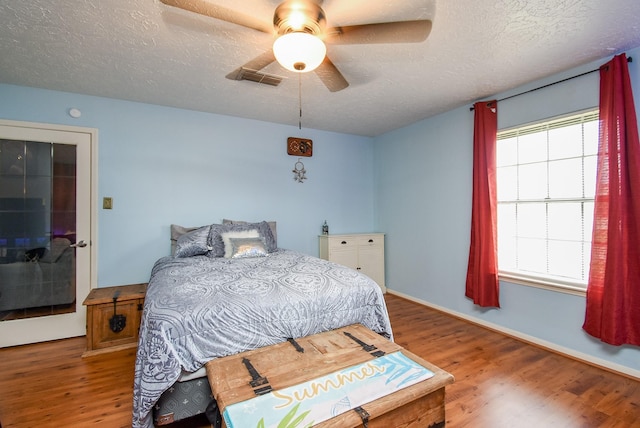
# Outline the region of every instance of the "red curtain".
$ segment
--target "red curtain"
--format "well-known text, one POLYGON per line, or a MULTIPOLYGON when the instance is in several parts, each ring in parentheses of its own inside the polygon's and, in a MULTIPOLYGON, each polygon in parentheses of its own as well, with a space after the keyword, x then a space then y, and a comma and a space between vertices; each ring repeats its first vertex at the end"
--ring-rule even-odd
POLYGON ((631 344, 640 346, 640 144, 626 55, 621 54, 600 68, 600 130, 593 235, 589 281, 587 291, 585 321, 583 327, 589 334, 611 345, 631 344))
POLYGON ((497 101, 479 102, 474 105, 474 154, 473 177, 472 217, 470 247, 465 294, 476 304, 485 307, 499 307, 499 292, 497 250, 497 198, 496 165, 497 109, 497 101))

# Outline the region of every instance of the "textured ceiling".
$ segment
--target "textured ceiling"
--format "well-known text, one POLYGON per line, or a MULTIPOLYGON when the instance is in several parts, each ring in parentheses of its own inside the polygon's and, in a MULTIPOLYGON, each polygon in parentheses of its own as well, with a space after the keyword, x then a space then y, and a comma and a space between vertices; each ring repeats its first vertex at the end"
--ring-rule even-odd
MULTIPOLYGON (((302 127, 374 136, 563 70, 640 46, 640 0, 408 0, 402 1, 324 0, 328 26, 347 25, 426 18, 433 19, 433 28, 427 40, 416 44, 328 45, 328 54, 351 85, 340 92, 330 93, 314 73, 292 74, 274 62, 263 71, 286 77, 278 87, 225 79, 226 75, 270 48, 274 39, 268 34, 169 7, 155 0, 3 0, 0 4, 0 83, 30 86, 191 109, 298 126, 299 83, 302 88, 302 127)), ((211 0, 215 4, 230 8, 270 23, 278 0, 211 0)))

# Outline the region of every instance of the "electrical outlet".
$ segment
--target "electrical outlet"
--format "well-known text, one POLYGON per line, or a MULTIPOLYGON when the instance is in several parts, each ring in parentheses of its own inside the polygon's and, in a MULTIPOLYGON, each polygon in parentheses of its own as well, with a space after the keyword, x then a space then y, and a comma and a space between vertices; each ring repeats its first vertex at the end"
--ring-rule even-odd
POLYGON ((103 209, 112 209, 113 207, 112 202, 113 202, 111 197, 104 197, 103 200, 103 209))

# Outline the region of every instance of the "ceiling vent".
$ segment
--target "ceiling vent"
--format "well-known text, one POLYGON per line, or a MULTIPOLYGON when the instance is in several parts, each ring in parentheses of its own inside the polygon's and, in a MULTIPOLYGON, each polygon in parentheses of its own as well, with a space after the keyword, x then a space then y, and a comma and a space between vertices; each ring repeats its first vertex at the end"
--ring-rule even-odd
POLYGON ((241 67, 227 76, 227 78, 234 80, 247 80, 263 84, 274 86, 278 86, 282 81, 283 77, 271 74, 264 73, 254 70, 249 69, 244 67, 241 67))

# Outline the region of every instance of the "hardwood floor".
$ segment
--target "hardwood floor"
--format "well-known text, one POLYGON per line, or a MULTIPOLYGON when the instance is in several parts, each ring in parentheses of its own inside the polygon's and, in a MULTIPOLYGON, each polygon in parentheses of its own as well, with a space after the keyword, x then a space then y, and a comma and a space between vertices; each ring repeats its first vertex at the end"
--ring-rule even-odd
MULTIPOLYGON (((457 319, 395 296, 387 295, 387 302, 396 340, 400 345, 453 374, 457 381, 446 388, 446 418, 448 427, 499 428, 555 427, 574 428, 640 426, 640 382, 580 363, 457 319)), ((80 337, 53 342, 0 349, 0 422, 2 427, 82 427, 98 425, 106 427, 128 427, 131 423, 134 350, 128 350, 82 359, 81 355, 85 348, 85 337, 80 337)), ((203 417, 181 422, 180 427, 209 427, 203 417)))
POLYGON ((640 382, 593 367, 516 340, 394 296, 388 296, 387 301, 396 343, 454 375, 456 381, 446 389, 446 418, 448 427, 515 427, 519 428, 538 427, 586 428, 605 427, 640 427, 640 382))

